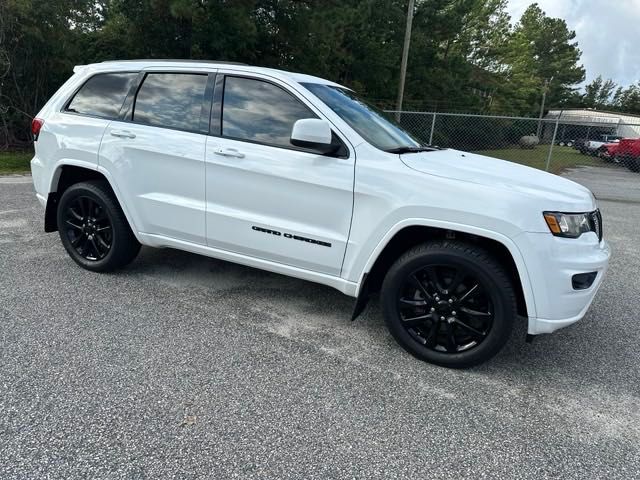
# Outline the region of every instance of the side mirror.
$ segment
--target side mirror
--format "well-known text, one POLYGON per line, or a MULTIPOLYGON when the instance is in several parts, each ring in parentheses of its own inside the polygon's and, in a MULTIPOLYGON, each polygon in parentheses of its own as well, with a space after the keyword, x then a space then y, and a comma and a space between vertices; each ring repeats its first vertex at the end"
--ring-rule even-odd
POLYGON ((332 133, 330 125, 327 121, 319 119, 310 119, 301 119, 296 121, 293 126, 290 140, 293 145, 303 148, 315 150, 323 154, 328 154, 336 152, 340 146, 332 143, 332 133))

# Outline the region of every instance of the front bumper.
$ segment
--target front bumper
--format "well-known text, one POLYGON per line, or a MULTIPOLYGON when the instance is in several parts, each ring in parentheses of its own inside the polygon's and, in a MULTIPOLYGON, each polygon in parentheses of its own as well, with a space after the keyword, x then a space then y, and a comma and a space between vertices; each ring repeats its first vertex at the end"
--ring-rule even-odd
POLYGON ((599 241, 595 233, 588 232, 575 239, 555 237, 549 233, 523 233, 517 237, 518 246, 526 260, 528 273, 535 304, 536 315, 529 317, 528 333, 533 335, 551 332, 576 322, 585 315, 605 277, 611 252, 607 241, 599 241), (573 275, 596 271, 596 277, 590 287, 580 290, 573 289, 572 280, 573 275))

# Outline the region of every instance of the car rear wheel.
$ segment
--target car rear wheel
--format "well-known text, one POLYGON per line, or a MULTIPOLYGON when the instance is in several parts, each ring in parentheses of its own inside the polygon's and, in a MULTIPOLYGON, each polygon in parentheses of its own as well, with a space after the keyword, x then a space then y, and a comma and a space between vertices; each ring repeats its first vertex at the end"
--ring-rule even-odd
POLYGON ((422 360, 446 367, 463 368, 479 364, 493 357, 503 346, 509 338, 516 315, 516 301, 514 289, 504 269, 487 251, 476 245, 449 241, 426 243, 413 248, 400 257, 389 270, 383 283, 381 297, 385 320, 391 334, 405 350, 422 360))
POLYGON ((625 163, 629 170, 633 172, 640 172, 640 160, 638 159, 632 158, 628 158, 625 163))
POLYGON ((108 184, 102 181, 90 181, 72 185, 65 191, 60 199, 57 211, 57 223, 60 237, 63 245, 73 260, 79 265, 88 270, 101 272, 114 270, 130 263, 137 255, 140 249, 140 245, 131 230, 125 216, 108 184))

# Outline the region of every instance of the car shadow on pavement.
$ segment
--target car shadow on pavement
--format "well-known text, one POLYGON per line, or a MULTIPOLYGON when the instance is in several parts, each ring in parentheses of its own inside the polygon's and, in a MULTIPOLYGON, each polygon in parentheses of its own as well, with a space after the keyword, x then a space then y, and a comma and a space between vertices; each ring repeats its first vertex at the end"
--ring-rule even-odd
MULTIPOLYGON (((350 321, 354 299, 326 286, 237 264, 172 249, 155 249, 144 247, 136 261, 125 270, 126 275, 141 276, 169 289, 186 292, 188 301, 208 303, 213 309, 219 301, 231 305, 241 305, 249 311, 243 318, 250 318, 254 325, 294 342, 301 342, 319 351, 337 356, 349 362, 366 363, 400 371, 410 365, 416 374, 421 370, 447 371, 442 368, 426 364, 412 357, 397 345, 386 329, 377 296, 372 298, 361 316, 355 322, 350 321)), ((537 337, 532 344, 526 343, 527 323, 525 318, 517 318, 510 341, 494 359, 469 371, 479 374, 494 375, 501 372, 509 376, 518 376, 525 370, 535 369, 539 376, 544 376, 546 371, 571 375, 586 368, 578 349, 566 349, 567 336, 574 342, 580 342, 580 333, 570 327, 554 334, 537 337)), ((206 321, 216 321, 215 317, 207 316, 206 321)))

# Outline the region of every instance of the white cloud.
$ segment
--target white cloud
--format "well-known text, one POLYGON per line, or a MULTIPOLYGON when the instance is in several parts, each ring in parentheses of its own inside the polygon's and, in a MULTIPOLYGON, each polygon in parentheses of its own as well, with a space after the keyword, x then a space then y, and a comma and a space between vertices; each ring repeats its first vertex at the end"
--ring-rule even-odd
MULTIPOLYGON (((611 78, 618 84, 625 86, 640 81, 640 0, 536 0, 548 16, 561 18, 565 20, 569 28, 576 31, 576 40, 583 53, 581 60, 586 70, 587 82, 600 75, 606 78, 611 78)), ((509 0, 508 10, 512 18, 512 23, 517 22, 524 11, 534 0, 509 0)))

